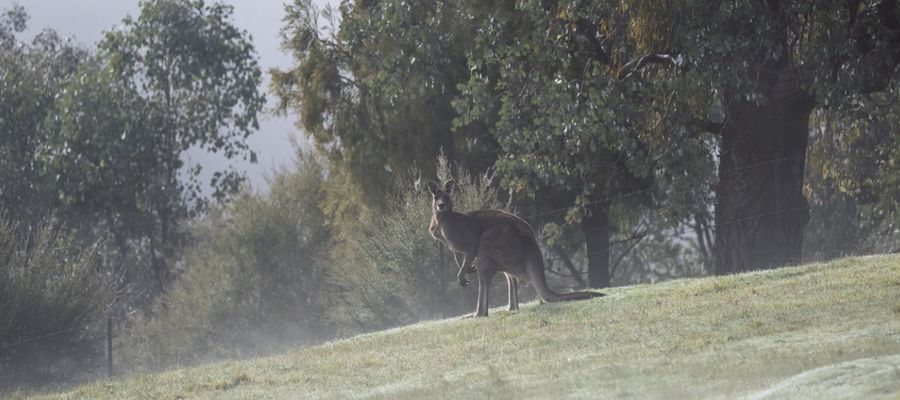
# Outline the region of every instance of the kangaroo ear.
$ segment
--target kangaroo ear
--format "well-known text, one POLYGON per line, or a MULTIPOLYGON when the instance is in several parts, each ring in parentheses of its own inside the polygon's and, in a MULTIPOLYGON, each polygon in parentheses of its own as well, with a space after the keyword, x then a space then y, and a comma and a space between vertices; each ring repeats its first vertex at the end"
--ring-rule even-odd
POLYGON ((452 179, 448 179, 444 184, 444 189, 448 194, 452 194, 453 190, 454 190, 456 185, 456 181, 452 179))
POLYGON ((438 184, 432 181, 428 181, 426 185, 428 189, 431 194, 435 194, 438 190, 438 184))

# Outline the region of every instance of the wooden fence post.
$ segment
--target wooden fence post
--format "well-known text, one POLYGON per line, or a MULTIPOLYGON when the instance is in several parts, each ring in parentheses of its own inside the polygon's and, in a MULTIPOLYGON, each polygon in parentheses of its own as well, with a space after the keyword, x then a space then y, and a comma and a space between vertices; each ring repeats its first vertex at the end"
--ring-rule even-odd
POLYGON ((113 366, 113 336, 113 319, 108 317, 107 332, 107 361, 108 377, 112 378, 114 373, 113 366))

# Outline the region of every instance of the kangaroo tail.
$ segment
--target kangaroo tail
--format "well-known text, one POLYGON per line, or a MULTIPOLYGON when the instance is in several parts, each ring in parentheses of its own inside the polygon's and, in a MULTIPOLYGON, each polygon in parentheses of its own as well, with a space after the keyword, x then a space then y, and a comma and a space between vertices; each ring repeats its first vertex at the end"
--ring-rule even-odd
POLYGON ((538 292, 539 297, 546 302, 558 302, 567 301, 582 300, 605 296, 605 294, 597 292, 581 291, 566 293, 558 293, 550 289, 544 283, 544 287, 535 284, 536 291, 538 292))
POLYGON ((567 293, 558 293, 549 288, 547 284, 544 269, 543 259, 538 251, 530 257, 526 264, 526 268, 529 275, 539 297, 546 302, 556 302, 588 299, 592 298, 605 296, 603 293, 583 291, 567 293))

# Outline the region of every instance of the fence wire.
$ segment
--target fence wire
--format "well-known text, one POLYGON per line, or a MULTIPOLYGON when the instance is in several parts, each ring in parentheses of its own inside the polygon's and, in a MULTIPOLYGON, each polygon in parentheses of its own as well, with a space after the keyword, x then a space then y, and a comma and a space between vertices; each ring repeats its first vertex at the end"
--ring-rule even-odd
MULTIPOLYGON (((682 238, 691 233, 700 236, 712 228, 747 222, 773 216, 779 216, 784 213, 806 210, 811 209, 809 205, 781 209, 780 204, 776 204, 774 211, 766 212, 725 221, 710 221, 706 228, 683 225, 678 227, 681 233, 674 233, 664 236, 672 238, 682 238)), ((110 324, 114 321, 121 322, 126 321, 136 312, 132 312, 122 317, 107 317, 72 327, 6 343, 0 344, 0 351, 25 346, 62 335, 74 333, 105 324, 110 324)), ((621 193, 590 201, 577 207, 582 209, 596 204, 605 204, 651 193, 658 189, 652 185, 647 187, 625 193, 621 193)), ((804 157, 780 157, 727 170, 719 170, 716 177, 771 165, 777 165, 784 161, 801 159, 804 157)), ((646 236, 642 235, 636 235, 632 237, 611 241, 606 248, 590 252, 583 253, 585 257, 610 253, 616 246, 640 241, 646 236)), ((169 305, 183 305, 237 290, 232 288, 214 291, 177 302, 165 303, 169 305)), ((543 211, 523 216, 527 220, 533 220, 539 218, 562 213, 566 213, 576 208, 571 206, 543 211)), ((559 276, 574 279, 571 275, 579 273, 582 280, 585 272, 572 270, 573 274, 553 272, 559 276)), ((670 206, 663 205, 655 208, 642 209, 642 212, 655 212, 667 209, 670 206)), ((563 261, 562 257, 549 255, 545 260, 554 261, 563 261)), ((634 249, 636 245, 632 244, 623 255, 634 249)), ((779 173, 777 168, 773 170, 776 181, 779 173)), ((780 193, 776 193, 775 200, 778 201, 780 193)))

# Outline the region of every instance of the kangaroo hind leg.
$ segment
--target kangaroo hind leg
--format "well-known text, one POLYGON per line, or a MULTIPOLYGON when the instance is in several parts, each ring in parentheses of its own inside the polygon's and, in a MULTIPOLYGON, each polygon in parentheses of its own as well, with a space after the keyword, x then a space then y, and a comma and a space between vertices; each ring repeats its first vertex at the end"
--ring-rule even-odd
POLYGON ((498 263, 489 257, 478 257, 477 273, 478 277, 478 295, 475 312, 472 316, 481 317, 488 315, 489 301, 489 294, 491 281, 498 270, 498 263))
POLYGON ((518 298, 518 279, 509 273, 505 273, 507 281, 508 287, 508 311, 515 311, 519 309, 518 298))

